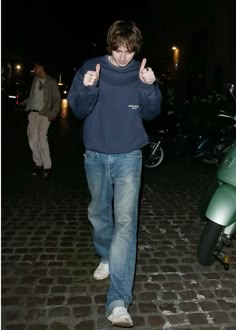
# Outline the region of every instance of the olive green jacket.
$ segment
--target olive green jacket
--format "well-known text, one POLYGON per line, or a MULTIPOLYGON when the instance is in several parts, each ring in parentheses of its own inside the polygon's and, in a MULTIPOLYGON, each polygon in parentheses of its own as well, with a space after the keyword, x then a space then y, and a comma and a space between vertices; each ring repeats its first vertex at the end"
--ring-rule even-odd
MULTIPOLYGON (((57 83, 55 79, 48 75, 44 84, 43 85, 44 101, 44 105, 42 109, 40 109, 39 114, 48 117, 49 120, 55 120, 58 114, 60 109, 61 99, 60 91, 57 83)), ((23 103, 26 105, 25 111, 30 111, 28 110, 32 109, 31 102, 31 97, 33 93, 35 87, 36 81, 39 78, 35 77, 32 83, 29 96, 23 103)))

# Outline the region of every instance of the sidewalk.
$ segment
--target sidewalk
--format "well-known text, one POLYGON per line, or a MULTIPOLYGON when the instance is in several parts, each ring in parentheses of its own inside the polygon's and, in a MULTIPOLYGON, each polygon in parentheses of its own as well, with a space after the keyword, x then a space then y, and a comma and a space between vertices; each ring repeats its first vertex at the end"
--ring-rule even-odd
MULTIPOLYGON (((45 180, 31 176, 32 161, 26 138, 27 116, 23 113, 15 113, 2 120, 2 206, 2 330, 104 330, 115 329, 106 318, 104 306, 109 279, 102 281, 93 281, 92 274, 100 259, 94 254, 91 231, 87 216, 89 197, 83 166, 83 147, 81 143, 80 124, 71 114, 61 111, 60 116, 50 129, 50 139, 54 168, 54 172, 51 178, 45 180)), ((144 169, 141 195, 137 266, 134 291, 134 301, 129 310, 134 322, 133 329, 148 330, 158 329, 169 330, 201 330, 205 329, 236 330, 236 241, 229 250, 231 254, 231 268, 226 272, 218 261, 212 267, 201 267, 196 260, 196 249, 204 221, 200 215, 201 199, 215 175, 215 166, 203 164, 199 161, 167 160, 157 169, 144 169)))

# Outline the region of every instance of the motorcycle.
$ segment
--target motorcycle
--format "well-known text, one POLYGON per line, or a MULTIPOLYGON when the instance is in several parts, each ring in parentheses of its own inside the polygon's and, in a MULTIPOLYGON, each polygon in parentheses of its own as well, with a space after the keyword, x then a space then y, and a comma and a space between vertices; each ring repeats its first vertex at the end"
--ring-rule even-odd
MULTIPOLYGON (((175 107, 173 106, 168 110, 166 120, 166 125, 160 129, 157 129, 149 135, 149 142, 143 149, 143 163, 145 168, 154 168, 158 166, 162 163, 165 156, 169 154, 172 157, 192 159, 193 158, 203 158, 204 163, 215 163, 219 164, 228 151, 233 142, 236 137, 236 115, 229 114, 227 110, 219 110, 217 116, 221 123, 222 127, 214 129, 217 131, 212 136, 208 134, 198 131, 192 132, 185 120, 185 113, 189 106, 187 100, 185 103, 185 110, 183 113, 176 111, 175 107)), ((236 102, 234 94, 234 84, 226 84, 226 89, 236 102)))
POLYGON ((149 142, 143 149, 143 161, 144 167, 149 168, 154 168, 160 165, 163 161, 165 156, 169 156, 172 158, 197 158, 203 156, 209 148, 209 137, 201 134, 194 134, 187 132, 185 128, 180 115, 176 115, 173 111, 168 116, 169 124, 168 126, 158 130, 156 132, 149 135, 149 142))
POLYGON ((218 169, 216 175, 218 183, 217 187, 212 196, 206 210, 205 215, 207 222, 203 229, 197 250, 197 258, 200 264, 206 266, 210 266, 217 260, 223 264, 225 270, 229 270, 230 266, 230 257, 228 253, 223 251, 225 247, 230 247, 233 241, 236 237, 236 161, 236 141, 235 141, 226 155, 218 169))

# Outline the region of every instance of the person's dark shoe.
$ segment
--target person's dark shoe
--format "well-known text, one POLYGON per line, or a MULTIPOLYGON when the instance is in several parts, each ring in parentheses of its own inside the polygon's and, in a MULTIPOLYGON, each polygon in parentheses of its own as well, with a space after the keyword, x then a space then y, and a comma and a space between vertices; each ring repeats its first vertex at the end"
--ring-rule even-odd
POLYGON ((42 173, 42 177, 45 178, 49 178, 47 177, 51 176, 52 172, 52 169, 50 168, 48 169, 43 169, 42 173))
POLYGON ((33 168, 32 175, 35 176, 40 176, 42 172, 42 166, 37 166, 37 165, 33 168))

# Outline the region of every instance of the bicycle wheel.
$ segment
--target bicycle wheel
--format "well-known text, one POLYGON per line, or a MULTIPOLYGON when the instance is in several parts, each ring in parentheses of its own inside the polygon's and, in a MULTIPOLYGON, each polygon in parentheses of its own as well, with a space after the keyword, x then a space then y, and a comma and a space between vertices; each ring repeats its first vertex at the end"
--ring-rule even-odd
POLYGON ((164 156, 164 152, 162 147, 161 144, 161 140, 160 140, 156 138, 152 138, 148 144, 143 148, 143 161, 144 167, 149 168, 154 168, 158 166, 162 161, 164 156))

